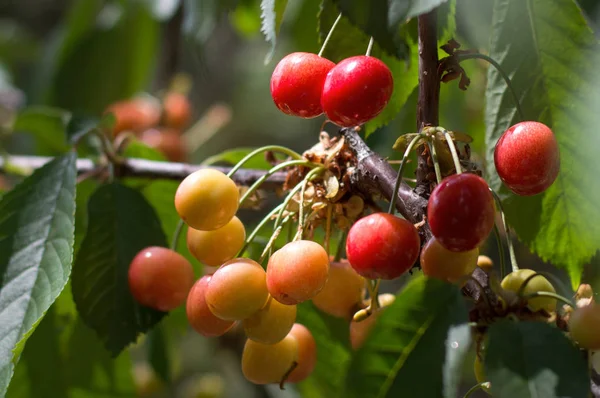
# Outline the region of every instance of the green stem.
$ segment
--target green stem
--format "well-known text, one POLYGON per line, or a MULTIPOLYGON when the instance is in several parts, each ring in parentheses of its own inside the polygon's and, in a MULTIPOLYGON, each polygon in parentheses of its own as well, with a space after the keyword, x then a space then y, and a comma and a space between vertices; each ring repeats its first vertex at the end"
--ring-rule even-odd
POLYGON ((247 249, 248 247, 254 240, 260 231, 271 219, 271 217, 278 213, 283 206, 282 203, 270 211, 258 224, 250 234, 247 238, 243 246, 238 253, 236 257, 241 257, 247 249))
POLYGON ((341 258, 344 250, 345 242, 348 232, 348 230, 344 230, 341 235, 340 238, 334 259, 335 263, 336 262, 340 261, 341 258))
POLYGON ((489 388, 489 382, 483 382, 475 385, 467 391, 463 398, 467 398, 480 389, 489 388))
POLYGON ((453 139, 449 133, 446 129, 441 129, 441 130, 445 137, 452 155, 452 156, 456 171, 456 174, 461 174, 462 172, 462 168, 460 164, 460 159, 457 152, 455 144, 453 139))
POLYGON ((374 285, 370 294, 372 293, 371 299, 371 303, 370 307, 372 311, 375 311, 380 308, 380 305, 378 297, 379 293, 379 288, 381 280, 382 279, 378 279, 374 281, 374 285))
POLYGON ((319 165, 311 163, 307 160, 290 160, 292 161, 283 162, 279 164, 272 168, 268 171, 255 182, 244 194, 239 200, 239 204, 242 205, 244 201, 248 199, 271 175, 278 171, 286 168, 291 166, 304 165, 310 167, 315 167, 319 165))
POLYGON ((478 53, 472 53, 470 54, 464 54, 458 56, 458 61, 461 62, 464 60, 473 59, 481 59, 486 61, 496 68, 496 69, 504 80, 512 95, 520 119, 523 121, 525 120, 524 114, 520 104, 518 96, 513 86, 509 76, 505 73, 500 64, 488 56, 478 53))
POLYGON ((291 157, 296 160, 300 160, 304 159, 301 155, 294 151, 288 148, 280 146, 274 145, 259 148, 253 151, 247 155, 242 159, 231 169, 227 175, 228 177, 232 177, 243 165, 255 156, 262 153, 270 151, 282 153, 291 157))
POLYGON ((185 223, 182 219, 180 219, 175 229, 171 243, 170 248, 171 250, 176 251, 177 251, 178 244, 180 236, 186 224, 185 223))
POLYGON ((428 141, 428 142, 432 156, 436 178, 438 184, 441 182, 442 178, 440 167, 437 155, 437 151, 435 145, 434 138, 432 136, 428 141))
POLYGON ((371 54, 374 42, 374 38, 372 37, 371 37, 368 45, 367 50, 365 55, 368 56, 371 54))
POLYGON ((506 269, 505 260, 504 249, 502 243, 501 235, 499 231, 499 229, 495 223, 494 226, 494 231, 498 247, 499 256, 500 260, 500 275, 503 279, 506 275, 506 269))
POLYGON ((334 22, 327 35, 320 50, 318 54, 319 57, 322 57, 324 51, 328 43, 331 38, 334 31, 340 21, 342 17, 342 13, 340 13, 334 22))
MULTIPOLYGON (((303 181, 297 185, 290 191, 288 195, 285 199, 282 205, 283 205, 278 215, 275 225, 275 229, 280 225, 283 214, 289 203, 293 198, 294 195, 304 187, 304 181, 310 180, 314 176, 315 176, 326 169, 323 167, 317 167, 308 172, 303 181)), ((299 228, 303 228, 302 223, 303 219, 299 216, 298 220, 300 225, 299 228)), ((303 205, 302 198, 300 204, 299 214, 302 214, 302 203, 303 205)))
POLYGON ((490 188, 490 189, 498 207, 500 212, 503 225, 506 234, 507 242, 512 269, 513 272, 519 269, 514 248, 510 226, 506 220, 505 215, 501 201, 498 195, 490 188))
POLYGON ((551 292, 539 291, 526 295, 527 296, 522 296, 523 299, 528 300, 538 297, 548 297, 556 299, 563 302, 573 308, 577 308, 575 304, 570 300, 561 295, 551 292))
POLYGON ((275 222, 274 229, 276 229, 280 224, 280 222, 283 216, 283 214, 289 203, 293 198, 293 196, 301 190, 302 186, 302 184, 298 184, 290 191, 286 197, 283 202, 278 208, 279 208, 277 217, 275 222))
POLYGON ((398 191, 400 187, 402 181, 402 177, 405 165, 409 155, 413 148, 416 144, 425 134, 419 134, 413 138, 406 149, 399 167, 397 178, 394 187, 392 194, 392 197, 390 201, 390 205, 388 211, 389 214, 394 214, 396 204, 398 195, 398 191))

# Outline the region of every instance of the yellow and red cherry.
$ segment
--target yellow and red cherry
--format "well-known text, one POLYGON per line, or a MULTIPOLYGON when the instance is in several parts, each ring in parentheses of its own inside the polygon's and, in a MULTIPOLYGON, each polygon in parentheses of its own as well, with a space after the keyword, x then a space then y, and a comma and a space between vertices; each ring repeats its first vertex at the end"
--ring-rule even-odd
POLYGON ((236 322, 223 320, 217 317, 210 311, 205 298, 206 292, 211 276, 207 275, 199 279, 192 288, 187 298, 186 311, 188 321, 194 330, 205 337, 217 337, 223 335, 233 327, 236 322))

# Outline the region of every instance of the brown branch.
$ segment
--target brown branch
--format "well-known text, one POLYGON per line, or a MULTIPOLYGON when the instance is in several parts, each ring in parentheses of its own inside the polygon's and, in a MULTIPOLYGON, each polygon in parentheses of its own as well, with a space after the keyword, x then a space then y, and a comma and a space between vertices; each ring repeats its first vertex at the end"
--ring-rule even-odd
MULTIPOLYGON (((138 177, 154 179, 166 179, 180 181, 193 172, 203 168, 210 168, 219 170, 225 173, 230 171, 231 167, 208 166, 204 166, 181 163, 174 163, 132 158, 127 158, 122 165, 119 166, 115 173, 122 177, 138 177)), ((39 168, 53 159, 52 157, 29 156, 11 156, 7 159, 10 165, 18 168, 30 170, 39 168)), ((240 169, 232 178, 238 185, 250 185, 261 177, 265 175, 265 170, 240 169)), ((78 174, 90 173, 101 167, 89 159, 82 158, 77 160, 77 168, 78 174)), ((286 172, 278 172, 270 176, 261 187, 270 188, 281 186, 285 180, 286 176, 286 172)), ((6 159, 0 157, 0 172, 6 169, 6 159)))

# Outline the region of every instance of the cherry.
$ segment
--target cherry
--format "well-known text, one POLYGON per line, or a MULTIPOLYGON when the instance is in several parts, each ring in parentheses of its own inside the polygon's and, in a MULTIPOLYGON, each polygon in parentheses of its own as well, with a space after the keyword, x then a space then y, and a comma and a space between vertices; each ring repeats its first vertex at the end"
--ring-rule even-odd
POLYGON ((188 296, 186 308, 187 318, 192 328, 205 337, 214 337, 221 336, 232 328, 235 322, 231 321, 225 321, 215 316, 210 310, 205 299, 205 295, 211 276, 207 275, 199 279, 192 288, 188 296))
POLYGON ((237 258, 225 263, 214 273, 209 281, 206 291, 206 300, 211 312, 219 318, 232 321, 246 319, 261 309, 266 304, 268 297, 265 272, 261 266, 253 260, 242 258, 237 258))
POLYGON ((350 127, 362 124, 374 118, 385 108, 391 97, 393 90, 393 78, 390 70, 385 63, 375 57, 367 56, 355 56, 346 59, 337 64, 327 75, 323 88, 321 102, 323 109, 329 120, 343 127, 350 127))
POLYGON ((176 130, 165 128, 151 128, 140 134, 140 140, 150 147, 155 149, 164 155, 169 161, 176 162, 185 162, 187 158, 187 150, 179 132, 176 130))
POLYGON ((147 98, 139 97, 131 99, 115 102, 107 108, 106 113, 112 113, 115 118, 115 124, 113 128, 113 135, 115 136, 124 131, 130 131, 135 133, 139 133, 158 124, 160 120, 160 106, 154 101, 147 98))
POLYGON ((491 258, 485 255, 479 255, 477 261, 477 266, 485 270, 491 270, 493 267, 493 262, 491 258))
MULTIPOLYGON (((479 355, 475 355, 474 366, 474 372, 477 383, 481 384, 483 383, 487 383, 488 381, 487 377, 485 373, 485 370, 483 362, 479 355)), ((489 394, 490 393, 490 389, 489 385, 482 385, 482 390, 489 394)))
MULTIPOLYGON (((538 274, 533 277, 531 276, 537 273, 530 269, 520 269, 509 274, 501 281, 501 287, 505 290, 515 293, 519 293, 522 285, 527 281, 527 283, 522 292, 523 296, 538 292, 546 292, 555 293, 555 290, 552 284, 543 276, 538 274)), ((527 300, 528 307, 534 312, 536 312, 543 309, 550 313, 555 311, 557 302, 556 299, 549 297, 537 297, 527 300)))
POLYGON ((450 282, 455 282, 459 280, 463 277, 471 274, 477 266, 479 250, 478 248, 463 252, 453 252, 443 247, 435 237, 432 237, 422 249, 420 257, 420 264, 424 274, 428 276, 450 282))
POLYGON ((210 231, 202 231, 189 227, 187 233, 187 247, 191 254, 203 264, 212 267, 219 266, 225 262, 235 257, 244 244, 246 235, 244 225, 235 215, 227 224, 218 229, 210 231))
POLYGON ((393 279, 401 275, 412 267, 418 258, 420 247, 420 239, 417 231, 413 224, 408 221, 386 213, 374 213, 358 220, 349 230, 346 242, 346 251, 348 260, 356 272, 366 278, 373 279, 393 279))
POLYGON ((292 371, 287 379, 288 382, 293 383, 297 383, 306 379, 313 371, 316 365, 317 357, 317 348, 316 343, 312 334, 304 325, 295 323, 292 328, 289 334, 297 339, 298 345, 298 354, 297 367, 292 371))
POLYGON ((191 119, 191 106, 189 100, 184 94, 177 92, 168 92, 163 99, 163 122, 165 126, 178 130, 184 129, 189 123, 191 119))
POLYGON ((440 184, 436 186, 430 197, 428 204, 428 219, 432 233, 443 246, 449 250, 458 252, 472 250, 480 246, 488 236, 493 228, 495 217, 495 210, 494 199, 485 180, 475 174, 467 173, 452 175, 442 180, 440 184))
POLYGON ((288 55, 279 62, 272 75, 270 85, 271 93, 274 103, 283 113, 304 118, 313 118, 323 113, 321 102, 321 95, 327 73, 336 65, 331 61, 312 53, 296 52, 288 55))
POLYGON ((178 307, 185 302, 189 292, 194 283, 194 272, 192 266, 187 259, 175 251, 162 247, 153 246, 142 249, 133 259, 128 270, 128 283, 132 295, 141 305, 161 311, 169 311, 178 307))
POLYGON ((267 267, 267 284, 269 292, 279 302, 290 305, 297 304, 314 297, 324 286, 327 280, 329 271, 329 256, 323 247, 315 242, 307 240, 298 240, 287 244, 277 251, 270 257, 267 267))
POLYGON ((559 145, 551 129, 544 124, 533 121, 525 121, 514 125, 504 132, 496 144, 494 155, 494 163, 499 176, 506 186, 516 194, 524 196, 536 195, 544 191, 551 186, 558 176, 560 166, 559 145))
POLYGON ((205 231, 215 230, 224 226, 230 221, 238 210, 239 190, 234 182, 222 172, 214 169, 201 169, 186 177, 180 184, 175 195, 175 207, 180 217, 192 228, 205 231))
POLYGON ((571 338, 578 343, 580 347, 590 350, 600 350, 600 333, 598 332, 600 329, 600 305, 595 303, 590 304, 576 309, 570 314, 569 323, 569 329, 571 338))
POLYGON ((365 287, 365 279, 358 274, 345 259, 339 262, 332 262, 330 266, 328 279, 323 288, 312 300, 313 304, 322 311, 333 316, 344 318, 349 318, 360 303, 364 295, 365 287))
POLYGON ((244 329, 248 338, 255 341, 265 344, 274 344, 282 340, 290 331, 296 319, 297 309, 296 305, 288 305, 282 304, 270 296, 264 307, 243 321, 244 329))
POLYGON ((293 336, 288 334, 284 339, 277 343, 270 345, 259 343, 252 340, 248 339, 245 344, 242 355, 242 372, 246 379, 255 384, 263 384, 280 383, 298 359, 298 340, 293 336))

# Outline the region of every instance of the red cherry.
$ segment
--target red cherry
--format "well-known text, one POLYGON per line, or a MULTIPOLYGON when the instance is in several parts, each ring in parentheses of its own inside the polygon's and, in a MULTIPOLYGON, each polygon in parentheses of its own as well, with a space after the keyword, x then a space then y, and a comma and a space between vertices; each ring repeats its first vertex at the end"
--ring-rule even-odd
POLYGON ((390 70, 385 63, 378 59, 370 56, 355 56, 342 61, 328 72, 323 89, 321 100, 324 112, 331 121, 343 127, 350 127, 362 124, 372 119, 382 111, 390 100, 393 90, 393 78, 390 70))
POLYGON ((270 85, 271 92, 274 103, 283 113, 304 118, 313 118, 323 113, 321 105, 321 96, 325 79, 328 72, 336 65, 331 61, 312 53, 296 52, 288 55, 279 62, 272 75, 270 85))
POLYGON ((386 213, 375 213, 360 219, 350 228, 346 242, 347 259, 358 274, 371 279, 393 279, 399 276, 412 267, 418 258, 420 247, 420 238, 414 225, 408 221, 386 213))
POLYGON ((472 250, 480 246, 490 233, 494 225, 495 209, 493 196, 485 180, 475 174, 463 173, 445 178, 432 192, 428 205, 428 219, 432 233, 443 246, 449 250, 459 252, 472 250))
POLYGON ((558 143, 551 129, 541 123, 533 121, 525 121, 512 126, 501 136, 496 145, 494 153, 495 166, 499 176, 507 187, 518 195, 527 196, 539 194, 551 186, 557 177, 560 167, 560 160, 558 143))

